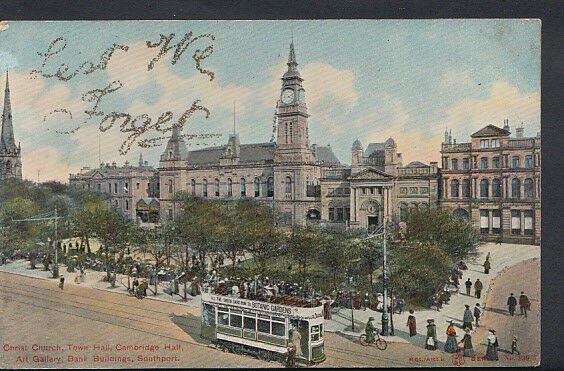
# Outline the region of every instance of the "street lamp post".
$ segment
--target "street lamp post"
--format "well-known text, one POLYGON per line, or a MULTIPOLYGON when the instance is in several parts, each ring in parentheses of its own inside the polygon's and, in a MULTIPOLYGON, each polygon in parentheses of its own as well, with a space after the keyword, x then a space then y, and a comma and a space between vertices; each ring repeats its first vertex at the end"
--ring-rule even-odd
POLYGON ((58 221, 57 212, 57 208, 55 208, 55 220, 54 218, 55 224, 55 239, 54 243, 55 253, 55 260, 53 270, 53 275, 54 279, 59 277, 58 256, 58 245, 57 247, 58 241, 58 226, 57 219, 58 221))
POLYGON ((384 302, 383 303, 382 326, 382 332, 381 330, 383 336, 389 336, 388 317, 388 307, 387 302, 388 298, 387 285, 387 234, 386 227, 387 219, 384 215, 383 236, 383 298, 384 302))

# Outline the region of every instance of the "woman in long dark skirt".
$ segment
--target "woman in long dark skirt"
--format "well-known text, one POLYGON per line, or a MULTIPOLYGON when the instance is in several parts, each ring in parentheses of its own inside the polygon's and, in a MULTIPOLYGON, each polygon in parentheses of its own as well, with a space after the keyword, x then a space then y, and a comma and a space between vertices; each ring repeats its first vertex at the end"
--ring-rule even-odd
POLYGON ((446 331, 447 337, 447 339, 444 348, 445 352, 451 353, 455 353, 458 349, 458 347, 456 339, 456 331, 454 327, 454 322, 450 320, 450 323, 446 331))
POLYGON ((473 347, 472 343, 471 332, 470 328, 466 327, 464 330, 465 334, 460 342, 462 345, 463 343, 464 355, 465 357, 469 357, 474 355, 473 347))
POLYGON ((494 330, 490 328, 487 338, 487 342, 486 359, 492 361, 497 361, 498 357, 497 348, 499 344, 498 343, 497 337, 494 330))
POLYGON ((410 337, 415 336, 417 332, 416 331, 416 319, 414 315, 414 312, 411 308, 409 311, 410 315, 408 316, 407 325, 409 328, 409 333, 410 337))

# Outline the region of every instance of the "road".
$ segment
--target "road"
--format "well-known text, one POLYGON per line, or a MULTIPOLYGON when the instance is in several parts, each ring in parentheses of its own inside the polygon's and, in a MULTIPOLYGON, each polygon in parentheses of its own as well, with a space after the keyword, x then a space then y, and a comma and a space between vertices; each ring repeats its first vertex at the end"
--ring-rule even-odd
MULTIPOLYGON (((0 368, 81 368, 206 367, 220 368, 231 367, 247 368, 282 367, 277 363, 268 363, 250 357, 221 352, 199 337, 200 310, 196 308, 176 303, 144 299, 140 300, 124 295, 75 285, 67 285, 63 291, 58 289, 56 280, 38 279, 0 272, 0 346, 0 368)), ((373 347, 362 347, 357 339, 337 334, 325 333, 325 351, 327 359, 320 367, 390 367, 453 366, 453 357, 441 350, 429 351, 413 344, 390 343, 385 352, 373 347)), ((493 366, 490 362, 466 359, 466 365, 493 366)), ((483 322, 499 320, 489 311, 483 322)), ((526 362, 506 361, 512 364, 531 364, 526 362)), ((500 331, 500 341, 503 347, 505 340, 500 331)), ((483 353, 480 346, 475 344, 479 354, 483 353)), ((538 303, 533 301, 533 313, 538 303)), ((531 299, 535 300, 538 296, 531 295, 531 299)), ((526 335, 521 335, 526 343, 526 335)), ((504 327, 496 323, 497 328, 504 327)))

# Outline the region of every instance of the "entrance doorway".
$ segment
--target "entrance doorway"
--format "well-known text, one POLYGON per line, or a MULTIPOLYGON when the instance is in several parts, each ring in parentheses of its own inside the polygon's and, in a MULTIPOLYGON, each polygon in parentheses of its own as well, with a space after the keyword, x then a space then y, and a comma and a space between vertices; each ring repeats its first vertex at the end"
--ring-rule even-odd
POLYGON ((379 224, 378 216, 368 216, 368 227, 371 228, 377 227, 379 224))

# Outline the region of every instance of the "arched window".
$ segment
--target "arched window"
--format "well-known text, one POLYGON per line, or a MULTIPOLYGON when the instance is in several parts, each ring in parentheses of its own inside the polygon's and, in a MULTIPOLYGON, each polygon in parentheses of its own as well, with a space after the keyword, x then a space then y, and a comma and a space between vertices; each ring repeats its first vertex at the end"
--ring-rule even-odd
POLYGON ((227 181, 227 195, 228 197, 232 197, 233 193, 232 188, 232 182, 231 178, 228 178, 227 181))
POLYGON ((273 197, 274 195, 274 181, 273 177, 269 177, 267 181, 267 197, 273 197))
POLYGON ((287 176, 285 179, 285 193, 287 194, 291 194, 292 192, 292 181, 291 177, 287 176))
POLYGON ((496 178, 492 182, 492 197, 501 197, 502 195, 501 184, 501 180, 496 178))
POLYGON ((489 181, 486 179, 482 179, 480 183, 480 197, 485 198, 489 197, 488 196, 489 181))
POLYGON ((458 198, 459 196, 459 181, 455 179, 451 181, 451 198, 458 198))
POLYGON ((207 179, 203 179, 202 184, 202 193, 203 197, 208 197, 208 184, 207 179))
POLYGON ((470 180, 468 179, 464 179, 462 182, 462 197, 469 198, 471 197, 471 189, 470 180))
POLYGON ((520 198, 521 190, 520 192, 521 186, 521 184, 519 179, 515 178, 512 181, 512 198, 520 198))
POLYGON ((254 182, 254 193, 255 197, 259 197, 260 195, 260 181, 258 177, 255 177, 254 182))
POLYGON ((245 178, 241 178, 240 181, 240 193, 241 197, 247 196, 246 195, 246 182, 245 178))
POLYGON ((407 204, 402 202, 399 206, 400 216, 400 221, 407 221, 408 207, 408 205, 407 204))
POLYGON ((413 202, 411 204, 410 202, 409 209, 412 210, 417 210, 418 208, 418 207, 417 203, 413 202))
POLYGON ((524 193, 525 198, 533 198, 535 197, 534 192, 534 186, 533 179, 529 178, 526 178, 524 182, 524 193))
POLYGON ((196 195, 196 183, 195 179, 192 179, 191 182, 191 195, 194 196, 196 195))
POLYGON ((218 197, 220 196, 220 184, 219 179, 216 178, 214 181, 214 188, 215 196, 218 197))

